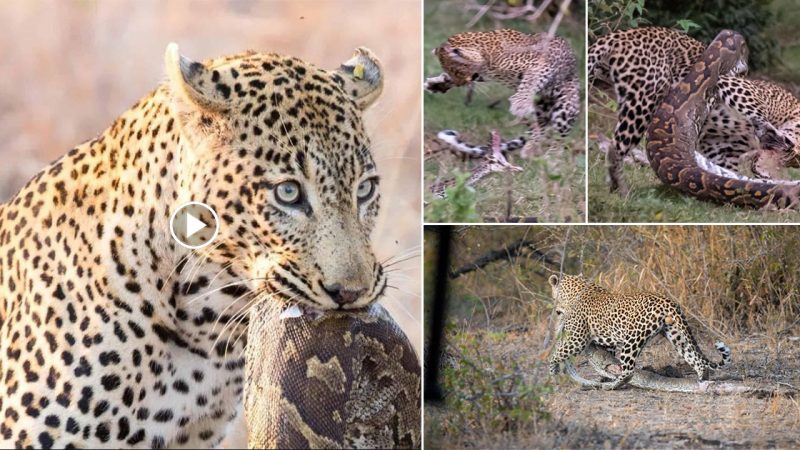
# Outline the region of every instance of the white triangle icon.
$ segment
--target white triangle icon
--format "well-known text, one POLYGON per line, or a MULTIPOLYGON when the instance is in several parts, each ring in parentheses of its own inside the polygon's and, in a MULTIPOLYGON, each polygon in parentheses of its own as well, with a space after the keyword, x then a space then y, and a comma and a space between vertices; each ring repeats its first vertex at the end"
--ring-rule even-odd
POLYGON ((186 237, 188 238, 190 237, 199 231, 207 227, 207 225, 202 221, 190 214, 188 212, 186 215, 186 237))

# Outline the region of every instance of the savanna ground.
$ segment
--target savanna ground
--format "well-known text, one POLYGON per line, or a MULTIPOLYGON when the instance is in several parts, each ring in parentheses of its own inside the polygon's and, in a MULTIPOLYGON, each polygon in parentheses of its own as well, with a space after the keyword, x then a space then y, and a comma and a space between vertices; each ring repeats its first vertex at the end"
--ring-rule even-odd
MULTIPOLYGON (((552 344, 544 345, 552 306, 548 275, 559 272, 563 260, 563 273, 579 273, 613 290, 648 290, 665 295, 680 304, 703 352, 713 360, 720 360, 711 343, 721 339, 732 348, 733 363, 713 373, 710 379, 738 381, 750 386, 789 391, 800 386, 800 292, 795 268, 800 259, 800 231, 790 227, 463 227, 455 229, 450 267, 465 268, 482 255, 523 240, 527 250, 509 261, 503 258, 451 280, 447 332, 448 350, 454 364, 443 369, 443 388, 449 392, 443 404, 426 404, 425 448, 765 448, 796 448, 800 443, 800 395, 711 395, 658 392, 629 387, 615 391, 583 390, 565 376, 549 378, 546 363, 552 344)), ((696 377, 664 337, 652 338, 636 364, 670 376, 696 377)), ((437 232, 425 229, 426 283, 435 276, 431 267, 436 258, 437 232)), ((586 377, 598 379, 582 355, 575 360, 579 371, 586 377)))
MULTIPOLYGON (((509 157, 510 162, 523 167, 523 172, 493 174, 483 179, 472 190, 463 188, 443 200, 434 199, 428 189, 432 184, 457 174, 466 175, 478 160, 463 160, 435 138, 438 131, 449 129, 460 131, 462 140, 475 144, 489 144, 491 130, 496 128, 504 139, 511 139, 524 134, 528 127, 514 123, 514 118, 508 111, 508 98, 513 92, 507 88, 490 82, 477 83, 470 104, 465 106, 466 88, 454 88, 444 94, 424 93, 424 144, 427 157, 424 166, 425 200, 431 203, 424 209, 426 222, 479 222, 489 219, 502 220, 508 216, 534 217, 540 222, 583 222, 585 218, 585 112, 583 108, 571 133, 563 140, 555 133, 555 145, 543 142, 543 149, 553 147, 548 151, 523 161, 515 151, 509 157)), ((484 16, 473 27, 466 27, 477 11, 464 8, 470 2, 447 0, 424 1, 424 77, 439 75, 442 70, 432 50, 442 44, 450 35, 465 31, 481 31, 502 28, 511 28, 527 32, 547 32, 553 18, 544 13, 535 23, 521 20, 496 21, 484 16)), ((567 39, 576 53, 582 87, 585 73, 584 16, 583 2, 573 2, 573 6, 558 27, 556 34, 567 39)))
MULTIPOLYGON (((724 27, 744 32, 751 49, 751 61, 755 66, 748 76, 779 82, 796 96, 800 93, 800 43, 796 31, 800 18, 800 12, 794 0, 779 0, 752 2, 737 0, 714 0, 710 2, 683 0, 671 3, 664 0, 594 0, 589 2, 590 45, 594 36, 604 34, 610 29, 620 29, 651 24, 679 28, 678 20, 689 20, 699 25, 690 27, 690 31, 706 42, 724 27), (642 4, 644 8, 640 15, 636 9, 627 9, 625 14, 618 14, 611 20, 603 20, 601 5, 617 4, 627 8, 635 4, 642 4), (721 11, 717 14, 708 14, 708 11, 721 11)), ((800 221, 797 211, 777 212, 757 211, 699 201, 664 185, 649 166, 625 164, 624 177, 630 187, 629 195, 623 197, 617 193, 609 193, 605 156, 598 146, 598 141, 611 139, 616 122, 616 103, 613 96, 594 88, 589 88, 589 146, 588 159, 589 221, 594 222, 663 222, 667 223, 696 222, 743 223, 764 222, 775 223, 800 221)), ((800 179, 800 169, 787 169, 781 178, 800 179)), ((639 148, 644 149, 644 140, 639 148)))

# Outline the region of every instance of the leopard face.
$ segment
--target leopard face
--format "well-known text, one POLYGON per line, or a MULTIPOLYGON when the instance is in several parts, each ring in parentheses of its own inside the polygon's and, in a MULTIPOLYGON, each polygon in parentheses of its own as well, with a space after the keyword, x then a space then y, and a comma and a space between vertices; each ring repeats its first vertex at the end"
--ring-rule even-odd
POLYGON ((434 49, 433 53, 437 57, 444 72, 448 74, 453 85, 458 86, 464 86, 481 80, 480 74, 483 69, 484 62, 479 49, 468 47, 455 47, 448 43, 446 43, 441 46, 434 49))
POLYGON ((181 110, 181 126, 195 139, 186 162, 184 180, 193 192, 217 210, 222 222, 219 242, 206 255, 210 261, 234 260, 229 270, 256 281, 255 286, 285 299, 324 309, 362 307, 377 300, 386 285, 386 278, 371 249, 369 236, 379 209, 379 178, 360 116, 365 104, 358 105, 345 74, 320 69, 295 58, 249 53, 201 64, 168 54, 168 64, 172 64, 171 85, 175 106, 181 110))
POLYGON ((560 38, 551 39, 545 34, 529 34, 510 29, 500 29, 484 32, 464 32, 450 36, 447 41, 432 51, 437 57, 445 73, 449 75, 454 85, 461 86, 477 81, 496 81, 513 88, 517 86, 525 72, 535 65, 551 65, 570 74, 574 71, 574 55, 568 44, 560 38))

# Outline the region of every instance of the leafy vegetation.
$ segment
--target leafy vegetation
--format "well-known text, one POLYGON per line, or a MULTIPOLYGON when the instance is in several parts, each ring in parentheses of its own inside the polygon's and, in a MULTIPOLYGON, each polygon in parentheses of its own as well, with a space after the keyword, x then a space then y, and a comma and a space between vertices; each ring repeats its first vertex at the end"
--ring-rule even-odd
POLYGON ((544 395, 551 392, 552 388, 548 382, 536 383, 528 377, 518 361, 495 357, 486 347, 486 341, 497 344, 502 343, 505 333, 467 333, 458 334, 452 338, 450 348, 457 352, 459 356, 454 366, 443 368, 443 386, 448 392, 446 401, 448 409, 452 412, 439 425, 442 433, 458 433, 463 430, 478 431, 487 433, 514 432, 535 422, 548 420, 550 416, 545 406, 544 395))
POLYGON ((454 174, 455 180, 455 184, 445 190, 447 197, 444 199, 439 199, 432 202, 430 208, 427 212, 427 220, 431 222, 455 222, 459 223, 474 222, 479 222, 480 218, 475 209, 475 190, 465 184, 470 174, 457 171, 454 174))

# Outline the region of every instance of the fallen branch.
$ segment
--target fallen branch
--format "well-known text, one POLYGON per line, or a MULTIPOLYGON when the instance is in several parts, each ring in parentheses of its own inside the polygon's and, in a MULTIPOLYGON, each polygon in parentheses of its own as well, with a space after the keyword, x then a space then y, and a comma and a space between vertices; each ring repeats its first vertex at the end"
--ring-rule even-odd
POLYGON ((449 278, 454 279, 466 274, 484 267, 495 261, 502 260, 506 260, 510 262, 514 258, 530 254, 540 259, 546 263, 554 267, 559 267, 558 263, 553 261, 545 254, 536 248, 532 241, 521 239, 501 249, 490 251, 479 257, 473 261, 457 269, 450 272, 449 278))

